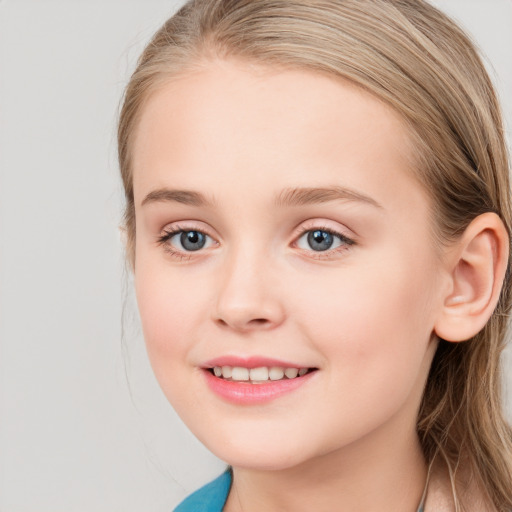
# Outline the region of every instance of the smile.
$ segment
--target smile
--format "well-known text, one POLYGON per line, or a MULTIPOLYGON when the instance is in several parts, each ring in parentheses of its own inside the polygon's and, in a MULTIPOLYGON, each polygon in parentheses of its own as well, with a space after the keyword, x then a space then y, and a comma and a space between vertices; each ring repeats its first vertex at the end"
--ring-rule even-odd
POLYGON ((270 381, 279 381, 285 379, 294 379, 305 375, 314 369, 307 368, 279 367, 275 366, 269 367, 264 366, 255 368, 249 368, 237 366, 215 366, 210 370, 216 377, 231 381, 244 382, 249 382, 254 384, 263 383, 270 381))
POLYGON ((297 392, 318 374, 318 368, 309 368, 284 364, 279 365, 278 361, 264 361, 259 358, 251 361, 230 361, 231 365, 224 359, 202 368, 206 383, 210 390, 224 401, 237 405, 254 405, 267 403, 286 395, 297 392))

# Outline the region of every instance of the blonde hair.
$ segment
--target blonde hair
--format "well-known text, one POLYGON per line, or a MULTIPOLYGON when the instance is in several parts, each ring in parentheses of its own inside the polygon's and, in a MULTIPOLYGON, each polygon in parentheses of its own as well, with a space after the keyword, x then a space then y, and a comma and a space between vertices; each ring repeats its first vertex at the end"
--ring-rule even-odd
MULTIPOLYGON (((148 97, 159 87, 174 76, 185 74, 210 59, 237 57, 261 64, 313 70, 351 80, 393 107, 409 126, 411 137, 417 148, 416 176, 430 194, 433 202, 432 214, 436 240, 440 245, 455 240, 475 217, 484 212, 495 212, 501 217, 510 236, 512 229, 511 195, 508 158, 500 109, 493 86, 471 41, 451 19, 423 0, 191 0, 163 25, 145 49, 126 89, 118 130, 119 161, 126 197, 125 219, 128 257, 134 259, 135 215, 130 148, 138 118, 148 97)), ((462 508, 456 494, 459 484, 456 477, 459 464, 465 465, 498 511, 512 511, 512 432, 502 415, 500 355, 505 343, 508 315, 511 308, 511 259, 497 307, 485 328, 473 338, 463 343, 440 342, 431 367, 418 417, 417 428, 427 463, 440 457, 449 469, 457 511, 462 508)))

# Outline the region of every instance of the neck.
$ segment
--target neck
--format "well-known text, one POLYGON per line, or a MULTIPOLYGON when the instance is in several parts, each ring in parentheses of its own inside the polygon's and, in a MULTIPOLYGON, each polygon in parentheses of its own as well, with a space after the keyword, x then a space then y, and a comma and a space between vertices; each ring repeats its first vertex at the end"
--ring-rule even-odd
POLYGON ((252 512, 264 510, 270 512, 286 510, 297 512, 314 510, 319 512, 336 510, 342 512, 416 512, 424 489, 427 471, 426 466, 414 426, 406 434, 390 443, 385 433, 373 433, 370 439, 362 440, 326 455, 321 455, 290 468, 273 470, 233 468, 233 485, 225 508, 225 512, 252 512))

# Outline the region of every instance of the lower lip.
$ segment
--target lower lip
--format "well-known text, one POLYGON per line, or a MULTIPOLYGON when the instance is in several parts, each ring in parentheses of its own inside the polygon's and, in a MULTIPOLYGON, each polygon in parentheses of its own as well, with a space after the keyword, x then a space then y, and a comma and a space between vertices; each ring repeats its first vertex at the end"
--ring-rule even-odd
POLYGON ((292 379, 286 379, 275 381, 267 381, 262 383, 254 384, 244 381, 230 381, 214 376, 209 370, 203 370, 207 384, 212 391, 222 398, 234 404, 246 405, 259 404, 271 401, 277 398, 290 393, 296 390, 308 382, 317 372, 313 371, 301 377, 297 377, 292 379))

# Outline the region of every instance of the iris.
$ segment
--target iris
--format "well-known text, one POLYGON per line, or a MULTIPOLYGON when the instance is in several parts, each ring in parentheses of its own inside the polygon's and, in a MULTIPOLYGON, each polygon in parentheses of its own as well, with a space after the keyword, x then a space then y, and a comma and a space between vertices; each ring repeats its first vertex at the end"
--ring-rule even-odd
POLYGON ((332 246, 333 242, 333 236, 329 233, 325 231, 321 230, 314 230, 309 233, 307 237, 308 242, 310 246, 313 250, 320 251, 324 251, 328 249, 332 246))
POLYGON ((206 240, 206 235, 198 231, 183 231, 180 236, 180 241, 183 247, 188 251, 196 251, 204 247, 206 240))

